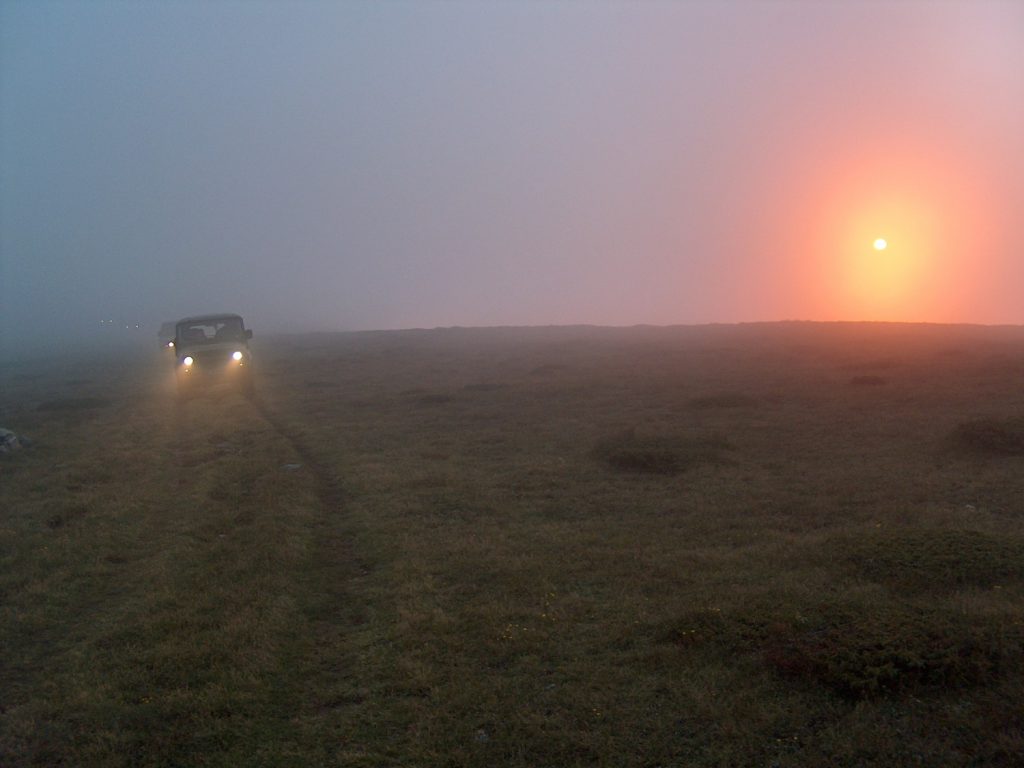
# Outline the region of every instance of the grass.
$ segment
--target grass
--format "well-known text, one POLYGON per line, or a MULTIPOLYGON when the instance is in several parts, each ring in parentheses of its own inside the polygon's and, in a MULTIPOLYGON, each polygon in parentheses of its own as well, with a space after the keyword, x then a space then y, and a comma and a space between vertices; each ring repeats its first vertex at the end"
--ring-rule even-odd
POLYGON ((731 615, 702 609, 671 620, 659 637, 677 648, 682 656, 693 654, 695 648, 758 661, 762 667, 810 690, 830 690, 844 699, 855 701, 947 694, 998 681, 1021 672, 1020 657, 1024 629, 998 620, 983 621, 967 620, 962 614, 927 608, 881 611, 874 605, 844 601, 813 606, 796 613, 779 612, 766 605, 731 615))
POLYGON ((1024 580, 1024 539, 997 535, 976 530, 907 528, 866 535, 847 543, 848 557, 857 574, 885 584, 901 592, 937 591, 944 592, 969 588, 990 589, 1004 583, 1024 580))
POLYGON ((260 341, 256 402, 226 392, 177 404, 163 359, 102 360, 91 366, 43 363, 0 371, 0 425, 33 438, 33 448, 0 457, 0 675, 6 682, 0 718, 0 765, 816 766, 1016 765, 1024 748, 1021 710, 1024 634, 1024 469, 1010 444, 1024 409, 1024 393, 1004 372, 1024 360, 1020 329, 782 324, 700 328, 451 330, 304 336, 260 341), (885 386, 850 386, 851 371, 893 371, 885 386), (79 411, 39 408, 44 402, 103 400, 79 411))

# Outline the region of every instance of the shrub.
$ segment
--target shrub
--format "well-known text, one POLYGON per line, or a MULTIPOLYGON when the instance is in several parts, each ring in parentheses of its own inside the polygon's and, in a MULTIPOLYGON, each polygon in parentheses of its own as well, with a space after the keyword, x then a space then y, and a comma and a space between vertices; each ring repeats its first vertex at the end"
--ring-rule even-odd
POLYGON ((1014 538, 1000 537, 969 530, 908 530, 886 532, 860 539, 848 545, 848 561, 861 575, 900 590, 951 590, 966 587, 988 588, 1005 581, 1024 578, 1024 542, 1014 538))
POLYGON ((599 441, 592 452, 595 457, 617 471, 669 475, 677 474, 691 467, 701 464, 718 464, 726 462, 726 454, 732 447, 727 440, 719 436, 689 438, 661 435, 637 435, 635 430, 629 430, 599 441))
POLYGON ((419 397, 416 402, 420 405, 429 406, 433 406, 446 404, 452 402, 452 397, 446 394, 436 393, 434 394, 426 394, 419 397))
POLYGON ((684 648, 715 644, 729 648, 734 647, 738 627, 723 616, 721 610, 712 608, 700 608, 683 614, 658 626, 655 632, 655 639, 660 642, 674 645, 684 648))
POLYGON ((952 432, 951 439, 954 446, 966 452, 1001 455, 1024 455, 1024 418, 1005 419, 987 418, 977 419, 959 424, 952 432))
POLYGON ((506 384, 494 383, 489 383, 484 382, 480 383, 467 384, 462 388, 466 391, 477 392, 490 392, 499 390, 505 388, 506 384))
POLYGON ((90 510, 87 504, 79 502, 71 502, 67 503, 59 504, 52 514, 49 515, 46 521, 46 525, 52 529, 56 529, 61 528, 89 514, 90 510))
POLYGON ((773 672, 794 681, 831 690, 846 699, 859 700, 916 693, 927 689, 950 690, 990 683, 1005 676, 1019 673, 1024 632, 1021 626, 993 617, 981 621, 948 611, 886 606, 822 605, 796 613, 773 607, 749 607, 744 614, 707 609, 691 611, 654 627, 654 641, 674 646, 685 659, 693 652, 717 652, 737 662, 744 658, 761 664, 773 672))
POLYGON ((908 693, 921 688, 950 689, 968 687, 992 681, 1010 669, 1020 668, 1021 632, 1009 633, 994 623, 973 625, 966 617, 945 613, 903 610, 884 612, 848 610, 839 608, 826 611, 786 635, 776 637, 765 644, 763 658, 768 666, 785 675, 828 687, 846 698, 864 699, 886 694, 908 693))
POLYGON ((703 396, 692 398, 690 402, 691 407, 699 409, 732 408, 756 406, 757 402, 755 398, 745 395, 737 393, 722 393, 720 394, 703 396))

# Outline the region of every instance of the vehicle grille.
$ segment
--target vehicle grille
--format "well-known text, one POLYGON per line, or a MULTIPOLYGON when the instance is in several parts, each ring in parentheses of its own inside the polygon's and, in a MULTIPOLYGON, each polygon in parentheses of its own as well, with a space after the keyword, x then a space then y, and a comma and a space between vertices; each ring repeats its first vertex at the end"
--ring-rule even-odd
POLYGON ((227 352, 222 350, 210 350, 208 351, 198 351, 193 354, 195 365, 202 367, 211 367, 228 363, 231 359, 231 352, 227 352))

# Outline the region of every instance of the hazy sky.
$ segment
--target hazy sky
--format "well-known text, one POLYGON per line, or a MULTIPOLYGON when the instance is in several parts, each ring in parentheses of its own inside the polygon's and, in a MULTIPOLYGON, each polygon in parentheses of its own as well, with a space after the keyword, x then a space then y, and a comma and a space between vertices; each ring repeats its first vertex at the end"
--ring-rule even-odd
POLYGON ((1024 322, 1024 2, 770 2, 213 2, 0 2, 0 341, 98 322, 104 316, 148 324, 204 311, 241 311, 258 330, 429 327, 441 325, 697 323, 796 318, 1024 322), (875 237, 889 239, 887 251, 872 250, 875 237))

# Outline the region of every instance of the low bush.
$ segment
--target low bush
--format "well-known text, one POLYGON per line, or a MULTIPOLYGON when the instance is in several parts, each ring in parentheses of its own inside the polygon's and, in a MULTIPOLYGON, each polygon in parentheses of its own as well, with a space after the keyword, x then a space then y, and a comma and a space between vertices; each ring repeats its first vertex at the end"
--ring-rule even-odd
POLYGON ((906 694, 928 688, 947 691, 987 683, 1020 668, 1021 632, 1009 632, 997 622, 973 623, 966 617, 947 613, 907 610, 891 611, 855 610, 834 607, 791 627, 791 633, 779 633, 764 644, 763 659, 769 667, 786 676, 825 686, 848 699, 866 699, 889 694, 906 694))
POLYGON ((669 475, 677 474, 699 464, 721 464, 727 461, 726 453, 733 448, 725 438, 715 435, 700 437, 681 437, 665 435, 639 435, 632 429, 598 441, 591 454, 617 471, 669 475))
POLYGON ((847 551, 846 559, 859 575, 901 591, 943 591, 968 587, 987 588, 1013 580, 1024 579, 1024 542, 1011 537, 999 537, 970 530, 907 530, 883 532, 837 546, 847 551))
POLYGON ((416 399, 417 404, 425 406, 430 406, 443 405, 451 402, 453 398, 449 395, 441 393, 424 394, 416 399))
POLYGON ((1024 641, 1024 627, 992 617, 980 623, 956 612, 898 607, 847 605, 821 605, 798 612, 751 608, 745 614, 701 608, 659 625, 653 632, 656 643, 673 645, 686 657, 695 651, 725 654, 736 663, 745 659, 795 682, 826 688, 847 699, 859 700, 918 693, 930 689, 946 691, 990 683, 1020 671, 1024 641))
POLYGON ((1001 455, 1024 455, 1024 418, 1018 417, 1006 419, 987 418, 977 419, 959 424, 952 432, 951 439, 954 446, 966 452, 1001 455))
POLYGON ((757 400, 749 396, 737 393, 720 393, 722 394, 709 395, 692 398, 689 402, 691 407, 698 409, 707 409, 730 408, 751 407, 757 404, 757 400))

